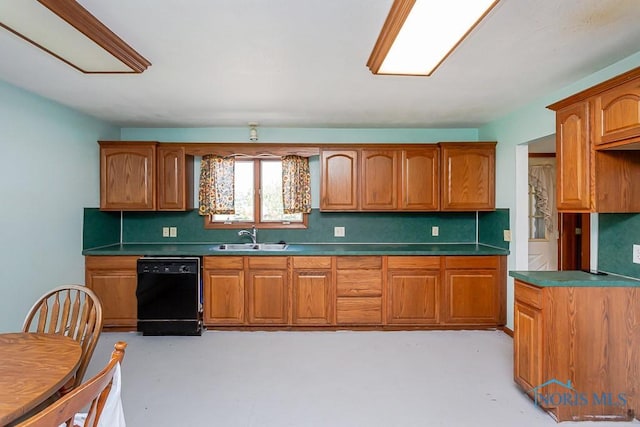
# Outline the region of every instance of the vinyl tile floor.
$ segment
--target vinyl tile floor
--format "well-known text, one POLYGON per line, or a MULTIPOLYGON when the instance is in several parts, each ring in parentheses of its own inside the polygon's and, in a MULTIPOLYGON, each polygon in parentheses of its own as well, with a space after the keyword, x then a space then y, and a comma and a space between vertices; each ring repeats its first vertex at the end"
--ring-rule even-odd
MULTIPOLYGON (((207 331, 200 337, 144 337, 137 333, 102 333, 86 376, 92 376, 105 365, 116 341, 122 340, 128 343, 122 370, 122 398, 127 427, 162 426, 283 427, 405 427, 440 426, 523 427, 554 426, 557 422, 536 406, 513 382, 513 341, 503 331, 399 331, 271 332, 207 331)), ((623 427, 640 424, 635 421, 627 423, 611 422, 563 422, 561 426, 623 427)))

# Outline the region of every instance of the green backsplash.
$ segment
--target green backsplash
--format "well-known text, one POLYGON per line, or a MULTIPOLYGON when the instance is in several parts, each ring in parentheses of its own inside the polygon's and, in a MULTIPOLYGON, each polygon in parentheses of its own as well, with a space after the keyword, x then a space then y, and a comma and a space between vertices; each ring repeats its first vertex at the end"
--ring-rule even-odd
POLYGON ((120 228, 121 212, 103 212, 96 208, 85 208, 83 216, 83 249, 100 247, 120 243, 120 228))
POLYGON ((598 269, 604 271, 635 278, 640 278, 640 264, 634 264, 632 261, 632 250, 634 244, 640 244, 640 214, 598 214, 599 225, 598 260, 598 269))
MULTIPOLYGON (((321 212, 314 208, 310 214, 308 229, 258 229, 258 242, 277 242, 282 240, 288 243, 474 243, 476 239, 476 212, 394 213, 337 213, 321 212), (333 229, 337 226, 345 227, 346 234, 344 238, 333 237, 333 229), (432 226, 439 226, 439 237, 431 236, 432 226)), ((230 229, 204 229, 202 217, 194 210, 186 212, 124 212, 122 225, 123 243, 198 243, 243 242, 246 238, 238 237, 237 232, 241 227, 230 229), (178 238, 162 238, 162 227, 178 227, 178 238)), ((502 231, 509 222, 508 208, 489 213, 480 213, 479 222, 482 228, 478 234, 481 242, 508 249, 508 242, 498 242, 497 236, 502 236, 502 231)), ((95 208, 85 208, 85 219, 91 217, 92 221, 85 221, 84 234, 84 249, 90 248, 89 243, 105 241, 98 238, 108 229, 95 220, 99 218, 112 220, 112 213, 103 213, 95 208)), ((114 235, 117 244, 119 236, 119 230, 114 235)))
POLYGON ((504 230, 510 230, 509 209, 498 209, 491 212, 478 212, 478 242, 489 245, 505 249, 509 249, 509 242, 504 241, 504 230))

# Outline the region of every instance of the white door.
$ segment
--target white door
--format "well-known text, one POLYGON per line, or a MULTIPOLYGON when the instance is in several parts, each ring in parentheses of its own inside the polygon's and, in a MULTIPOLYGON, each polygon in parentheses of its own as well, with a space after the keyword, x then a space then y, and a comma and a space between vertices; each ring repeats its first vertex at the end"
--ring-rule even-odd
POLYGON ((557 254, 558 250, 557 213, 555 195, 555 158, 549 157, 530 157, 529 162, 529 223, 528 270, 557 270, 558 264, 557 254))

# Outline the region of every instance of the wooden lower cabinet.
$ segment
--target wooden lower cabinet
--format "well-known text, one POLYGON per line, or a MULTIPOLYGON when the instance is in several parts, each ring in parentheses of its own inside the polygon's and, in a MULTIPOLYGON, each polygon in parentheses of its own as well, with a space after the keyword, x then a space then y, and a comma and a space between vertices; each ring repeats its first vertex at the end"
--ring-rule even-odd
POLYGON ((86 256, 85 261, 85 280, 86 286, 94 291, 101 301, 103 313, 103 328, 114 328, 135 330, 137 326, 137 300, 136 296, 137 278, 137 260, 140 256, 86 256))
POLYGON ((332 278, 332 258, 327 256, 292 257, 292 324, 301 326, 326 325, 334 324, 334 302, 335 295, 332 278))
POLYGON ((387 292, 388 307, 387 312, 387 324, 438 324, 440 316, 440 301, 441 297, 440 278, 440 257, 388 257, 387 292))
POLYGON ((542 365, 543 356, 542 352, 543 348, 541 340, 543 335, 542 322, 542 314, 541 310, 530 306, 521 302, 516 301, 514 309, 514 329, 518 331, 514 336, 514 376, 515 380, 523 389, 527 391, 531 390, 538 385, 544 383, 542 365))
POLYGON ((639 413, 640 403, 636 390, 640 389, 640 354, 637 349, 640 345, 638 313, 640 309, 640 292, 635 287, 540 287, 516 280, 515 285, 514 348, 514 382, 540 406, 547 411, 558 421, 630 420, 639 413))
POLYGON ((245 287, 243 257, 204 257, 203 264, 203 295, 205 303, 203 305, 203 321, 205 325, 241 325, 246 322, 245 313, 245 287))
POLYGON ((248 323, 259 325, 286 325, 289 319, 288 312, 289 290, 288 286, 287 257, 248 257, 247 297, 248 315, 248 323))
POLYGON ((240 326, 297 327, 346 326, 391 327, 482 328, 504 326, 506 314, 505 287, 506 281, 505 256, 330 256, 205 256, 203 260, 203 284, 204 288, 203 319, 206 326, 240 326))
POLYGON ((504 286, 499 285, 506 279, 506 267, 504 263, 504 257, 488 256, 445 256, 444 261, 444 301, 443 320, 444 324, 501 326, 505 324, 506 318, 506 312, 504 308, 504 286))
POLYGON ((383 288, 383 264, 381 256, 341 256, 336 258, 336 291, 337 295, 336 308, 336 324, 341 325, 381 325, 383 320, 383 306, 382 302, 383 288))

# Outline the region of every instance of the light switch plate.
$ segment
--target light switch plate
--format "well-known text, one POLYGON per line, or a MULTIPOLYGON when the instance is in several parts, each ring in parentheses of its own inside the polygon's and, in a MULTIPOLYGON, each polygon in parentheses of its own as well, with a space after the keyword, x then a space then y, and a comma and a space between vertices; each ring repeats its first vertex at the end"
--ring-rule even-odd
POLYGON ((633 247, 633 263, 640 264, 640 245, 636 244, 634 244, 633 247))
POLYGON ((345 237, 345 227, 334 227, 334 237, 345 237))
POLYGON ((512 237, 511 236, 511 230, 504 230, 504 241, 509 242, 510 242, 512 237))
POLYGON ((162 237, 169 237, 170 234, 169 227, 162 227, 162 237))
POLYGON ((169 229, 169 233, 170 237, 177 237, 177 227, 170 227, 169 229))
POLYGON ((437 226, 432 226, 432 236, 439 236, 439 227, 437 226))

